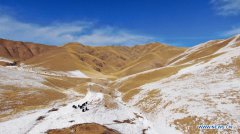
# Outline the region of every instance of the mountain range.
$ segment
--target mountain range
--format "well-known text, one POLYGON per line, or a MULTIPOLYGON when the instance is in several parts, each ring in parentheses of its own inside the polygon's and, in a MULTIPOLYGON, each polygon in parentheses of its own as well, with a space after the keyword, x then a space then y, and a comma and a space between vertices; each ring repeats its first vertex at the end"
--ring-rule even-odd
POLYGON ((141 133, 145 134, 174 133, 240 133, 240 35, 237 35, 227 39, 212 40, 189 48, 172 46, 156 42, 147 44, 131 46, 89 46, 74 42, 66 44, 62 46, 53 46, 27 42, 13 41, 0 38, 0 133, 11 133, 28 134, 45 133, 51 134, 66 133, 113 133, 134 134, 141 133), (200 129, 198 125, 231 125, 233 129, 200 129), (77 105, 84 104, 85 101, 90 103, 87 105, 88 111, 83 112, 80 108, 74 108, 73 105, 77 105))

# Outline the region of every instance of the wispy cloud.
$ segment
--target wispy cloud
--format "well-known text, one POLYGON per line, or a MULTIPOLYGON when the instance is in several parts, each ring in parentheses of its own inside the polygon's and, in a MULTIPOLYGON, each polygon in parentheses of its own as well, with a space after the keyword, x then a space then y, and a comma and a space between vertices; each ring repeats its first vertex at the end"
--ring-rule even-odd
POLYGON ((214 6, 216 10, 218 15, 229 16, 236 15, 240 15, 240 0, 211 0, 211 2, 214 6))
POLYGON ((46 26, 41 25, 32 23, 28 23, 20 21, 8 15, 4 14, 0 14, 0 38, 4 38, 16 40, 35 42, 44 43, 48 44, 59 45, 70 42, 79 42, 88 45, 125 45, 140 44, 149 42, 153 41, 153 37, 136 34, 126 30, 121 29, 108 26, 98 27, 92 22, 88 22, 78 21, 70 23, 56 23, 46 26))
POLYGON ((240 27, 236 27, 232 29, 223 33, 224 36, 233 36, 239 34, 240 34, 240 27))
POLYGON ((133 34, 129 32, 123 31, 125 30, 116 29, 112 27, 104 27, 106 28, 97 29, 93 30, 90 34, 83 35, 78 38, 78 41, 84 43, 88 44, 90 41, 92 45, 96 45, 101 44, 99 45, 110 44, 122 44, 126 45, 139 44, 145 43, 150 41, 154 38, 141 35, 133 34))

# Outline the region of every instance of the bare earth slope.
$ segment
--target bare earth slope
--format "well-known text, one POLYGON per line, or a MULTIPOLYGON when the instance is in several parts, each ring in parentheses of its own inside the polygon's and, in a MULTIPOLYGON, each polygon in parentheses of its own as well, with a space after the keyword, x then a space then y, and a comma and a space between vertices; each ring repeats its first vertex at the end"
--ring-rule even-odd
POLYGON ((0 57, 11 58, 11 59, 20 60, 24 60, 29 59, 35 56, 53 49, 57 47, 45 45, 33 43, 27 42, 13 41, 4 39, 0 39, 0 57))
POLYGON ((74 125, 68 128, 62 129, 55 129, 47 131, 48 134, 72 134, 73 131, 76 134, 120 134, 120 133, 114 130, 108 128, 104 126, 94 123, 86 123, 84 124, 74 125))
POLYGON ((65 71, 69 71, 79 69, 83 71, 86 70, 86 73, 111 75, 113 77, 117 77, 124 76, 151 69, 164 66, 171 58, 175 57, 180 54, 186 50, 185 48, 179 48, 171 46, 164 45, 159 43, 155 43, 137 46, 132 47, 118 46, 113 46, 95 47, 87 46, 77 43, 70 43, 51 51, 47 52, 38 56, 32 58, 24 62, 27 64, 41 67, 41 66, 52 70, 65 71))

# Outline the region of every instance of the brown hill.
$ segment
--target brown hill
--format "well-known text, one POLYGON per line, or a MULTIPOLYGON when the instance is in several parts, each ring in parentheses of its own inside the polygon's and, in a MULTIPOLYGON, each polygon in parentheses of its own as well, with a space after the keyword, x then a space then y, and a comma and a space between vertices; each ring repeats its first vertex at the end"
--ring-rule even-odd
POLYGON ((197 46, 195 46, 189 49, 185 52, 171 60, 168 64, 172 64, 177 65, 183 64, 189 62, 194 62, 196 61, 210 59, 215 57, 220 55, 219 54, 215 54, 215 55, 213 54, 227 45, 232 41, 236 40, 237 44, 236 42, 235 46, 233 44, 232 47, 236 47, 238 46, 238 40, 240 40, 240 38, 238 36, 234 36, 234 37, 223 40, 215 40, 209 41, 205 43, 201 44, 197 46))
POLYGON ((100 46, 94 47, 90 46, 86 46, 79 43, 69 43, 65 45, 56 49, 34 57, 26 61, 25 63, 37 66, 41 66, 52 70, 61 71, 65 71, 80 70, 88 74, 101 74, 115 76, 123 76, 139 72, 150 69, 164 66, 171 58, 175 57, 185 51, 185 48, 179 48, 171 46, 164 45, 159 43, 154 43, 143 45, 136 46, 132 47, 122 46, 100 46))
POLYGON ((20 61, 32 58, 32 57, 40 54, 53 49, 57 47, 53 46, 51 46, 39 44, 27 42, 13 41, 4 39, 0 39, 0 57, 11 58, 11 59, 20 60, 20 61))
POLYGON ((133 74, 147 70, 155 68, 163 67, 164 66, 173 58, 184 52, 186 49, 187 48, 183 48, 165 45, 160 43, 153 43, 144 45, 136 46, 135 46, 131 48, 131 52, 132 56, 130 60, 121 70, 116 73, 113 74, 119 76, 124 76, 128 75, 133 74))
POLYGON ((100 46, 94 47, 90 46, 86 46, 79 43, 69 43, 61 47, 51 46, 40 44, 0 39, 0 57, 10 58, 15 60, 24 61, 24 63, 29 64, 35 66, 44 67, 51 70, 58 71, 67 71, 80 70, 88 74, 96 76, 110 75, 116 77, 124 76, 155 68, 162 67, 173 58, 177 56, 186 50, 185 48, 180 48, 166 45, 159 43, 152 43, 144 45, 139 45, 131 47, 125 46, 100 46))
POLYGON ((58 48, 44 53, 40 55, 38 55, 28 60, 24 61, 25 64, 27 64, 31 65, 35 67, 42 67, 46 68, 50 70, 57 71, 68 71, 79 70, 89 75, 90 76, 97 76, 104 77, 101 73, 97 71, 92 68, 86 63, 79 58, 78 56, 71 52, 67 49, 63 47, 58 47, 58 48))
POLYGON ((72 126, 68 128, 58 129, 48 130, 47 133, 50 134, 121 134, 115 130, 111 129, 99 124, 93 123, 85 123, 83 124, 77 124, 72 126))
MULTIPOLYGON (((178 56, 174 58, 169 60, 169 62, 166 62, 167 65, 163 67, 156 70, 150 70, 147 72, 141 72, 129 77, 129 78, 125 79, 119 83, 117 81, 114 88, 118 87, 119 91, 126 93, 127 92, 126 96, 128 97, 139 92, 138 87, 147 83, 149 83, 161 80, 161 79, 166 78, 175 74, 180 70, 190 66, 193 66, 200 63, 205 63, 213 59, 222 55, 228 52, 219 52, 221 48, 222 49, 225 50, 229 48, 238 48, 240 43, 240 36, 234 36, 234 37, 222 40, 214 40, 206 42, 190 48, 185 51, 178 56)), ((240 60, 236 58, 232 66, 235 66, 237 69, 236 73, 239 69, 238 64, 238 60, 240 60)))
POLYGON ((131 47, 123 46, 101 46, 95 47, 85 46, 81 44, 77 43, 70 43, 63 46, 68 52, 73 54, 90 67, 99 72, 106 74, 110 74, 120 76, 128 75, 150 69, 163 66, 172 58, 176 56, 185 51, 185 48, 179 48, 171 46, 164 45, 159 43, 153 43, 144 45, 140 45, 131 47))

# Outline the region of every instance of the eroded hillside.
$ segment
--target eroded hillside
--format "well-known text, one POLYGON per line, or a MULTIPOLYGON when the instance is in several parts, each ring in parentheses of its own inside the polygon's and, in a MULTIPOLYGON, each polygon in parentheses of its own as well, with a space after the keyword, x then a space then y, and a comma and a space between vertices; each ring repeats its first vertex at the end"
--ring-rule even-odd
POLYGON ((150 69, 161 67, 165 66, 168 61, 172 58, 180 54, 186 50, 185 48, 179 48, 171 46, 164 45, 159 43, 154 43, 145 45, 141 45, 132 47, 120 46, 113 46, 95 47, 87 46, 77 43, 69 43, 57 49, 35 57, 26 61, 25 63, 31 65, 48 68, 52 70, 63 71, 69 71, 79 69, 86 73, 93 74, 102 74, 107 75, 110 77, 120 77, 136 73, 150 69))
POLYGON ((26 60, 31 58, 42 53, 44 53, 48 51, 52 50, 56 48, 55 46, 51 46, 40 44, 27 42, 13 41, 4 39, 0 39, 0 55, 1 57, 10 58, 19 61, 26 60))

